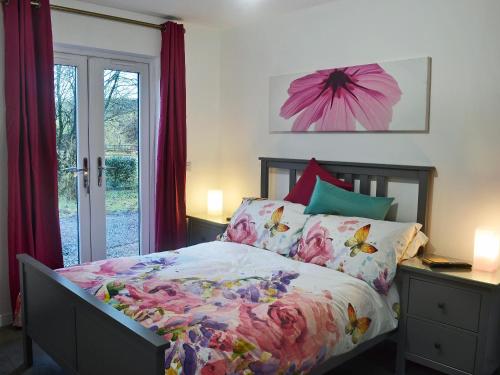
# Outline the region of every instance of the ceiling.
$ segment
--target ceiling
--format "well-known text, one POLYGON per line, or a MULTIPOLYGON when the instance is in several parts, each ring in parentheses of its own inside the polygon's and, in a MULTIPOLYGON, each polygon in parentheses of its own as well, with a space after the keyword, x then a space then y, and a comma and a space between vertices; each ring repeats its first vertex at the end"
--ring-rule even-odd
POLYGON ((230 27, 249 22, 258 18, 264 17, 268 17, 328 2, 334 0, 143 0, 139 1, 135 0, 83 0, 86 2, 149 15, 160 16, 164 16, 169 15, 181 18, 183 21, 188 22, 198 23, 220 27, 230 27))

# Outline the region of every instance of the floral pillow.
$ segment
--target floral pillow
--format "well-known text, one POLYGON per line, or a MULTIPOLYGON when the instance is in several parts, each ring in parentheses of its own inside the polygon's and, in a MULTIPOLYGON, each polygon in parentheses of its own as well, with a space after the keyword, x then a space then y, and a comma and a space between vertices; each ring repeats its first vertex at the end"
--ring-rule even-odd
POLYGON ((397 254, 403 253, 421 227, 421 224, 392 222, 353 217, 347 217, 331 215, 313 215, 308 219, 303 230, 303 234, 297 246, 290 254, 294 259, 324 266, 343 272, 365 281, 381 294, 386 295, 395 276, 397 265, 397 254))
POLYGON ((289 255, 292 248, 296 247, 299 239, 301 238, 303 229, 306 221, 309 216, 303 214, 305 206, 298 204, 285 201, 271 200, 257 198, 246 198, 234 214, 226 230, 221 239, 221 241, 242 243, 269 250, 284 255, 289 255))

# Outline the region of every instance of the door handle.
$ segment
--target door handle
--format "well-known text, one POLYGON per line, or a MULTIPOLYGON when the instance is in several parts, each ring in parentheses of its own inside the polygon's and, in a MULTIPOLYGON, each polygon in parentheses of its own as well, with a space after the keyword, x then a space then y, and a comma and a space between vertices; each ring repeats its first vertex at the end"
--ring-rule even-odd
POLYGON ((105 168, 103 165, 102 157, 98 157, 97 160, 97 166, 98 172, 97 179, 97 183, 99 187, 102 186, 102 182, 103 172, 105 168))
POLYGON ((102 157, 98 157, 97 160, 97 170, 98 168, 97 182, 99 187, 102 186, 103 172, 108 169, 115 169, 113 168, 104 166, 103 163, 102 157))
POLYGON ((89 176, 88 161, 87 157, 83 157, 83 168, 73 167, 62 169, 62 171, 67 172, 72 172, 76 178, 77 174, 82 173, 83 175, 83 186, 87 193, 87 195, 90 191, 89 190, 89 176))
POLYGON ((91 194, 90 193, 89 174, 88 161, 87 157, 84 157, 83 160, 83 186, 87 193, 87 194, 91 194))

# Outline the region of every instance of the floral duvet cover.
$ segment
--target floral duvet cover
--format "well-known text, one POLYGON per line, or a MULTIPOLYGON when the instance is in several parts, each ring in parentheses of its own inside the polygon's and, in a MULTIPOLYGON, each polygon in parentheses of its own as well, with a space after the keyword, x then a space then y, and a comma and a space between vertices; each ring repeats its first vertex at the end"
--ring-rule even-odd
POLYGON ((337 271, 316 265, 299 262, 268 251, 242 244, 219 242, 210 242, 170 252, 164 252, 146 256, 115 259, 95 262, 58 270, 59 273, 95 296, 171 342, 171 347, 165 352, 165 374, 288 374, 307 373, 317 365, 333 356, 345 353, 365 341, 396 328, 399 307, 397 292, 393 286, 385 297, 379 294, 365 282, 337 271))

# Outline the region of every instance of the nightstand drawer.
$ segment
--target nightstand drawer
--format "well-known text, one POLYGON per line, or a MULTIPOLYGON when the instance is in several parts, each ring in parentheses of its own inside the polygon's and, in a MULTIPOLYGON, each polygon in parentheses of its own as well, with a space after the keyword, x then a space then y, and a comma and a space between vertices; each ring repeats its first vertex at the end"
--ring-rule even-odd
POLYGON ((407 351, 418 356, 464 371, 468 373, 472 373, 474 369, 476 346, 476 337, 472 334, 465 333, 453 328, 448 328, 435 324, 429 323, 412 318, 408 318, 407 323, 407 351))
POLYGON ((409 303, 408 312, 413 315, 433 320, 472 331, 477 332, 478 328, 481 298, 479 293, 469 291, 430 282, 414 279, 410 279, 409 303))
POLYGON ((189 229, 188 244, 189 246, 197 244, 206 242, 215 241, 218 235, 223 233, 225 229, 225 225, 213 225, 200 220, 194 220, 190 219, 189 229))

